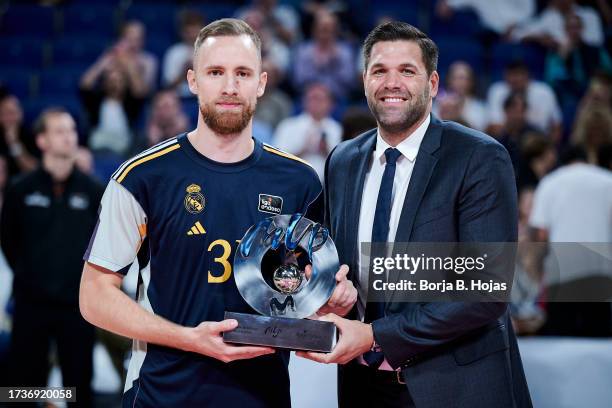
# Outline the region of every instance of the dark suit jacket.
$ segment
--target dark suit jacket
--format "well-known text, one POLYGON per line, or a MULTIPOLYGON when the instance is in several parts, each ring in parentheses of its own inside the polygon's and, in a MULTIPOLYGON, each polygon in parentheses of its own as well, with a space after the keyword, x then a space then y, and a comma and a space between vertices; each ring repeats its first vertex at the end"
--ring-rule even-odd
MULTIPOLYGON (((374 334, 392 368, 400 367, 416 407, 532 407, 514 332, 509 320, 506 303, 421 302, 417 303, 386 303, 385 318, 373 322, 374 334)), ((487 135, 452 122, 440 121, 433 116, 418 153, 403 207, 396 235, 396 242, 511 242, 517 240, 517 202, 514 175, 509 155, 503 146, 487 135)), ((352 272, 357 271, 358 242, 358 224, 365 176, 376 142, 376 130, 371 130, 336 147, 328 159, 326 167, 326 217, 342 263, 348 264, 352 272)))

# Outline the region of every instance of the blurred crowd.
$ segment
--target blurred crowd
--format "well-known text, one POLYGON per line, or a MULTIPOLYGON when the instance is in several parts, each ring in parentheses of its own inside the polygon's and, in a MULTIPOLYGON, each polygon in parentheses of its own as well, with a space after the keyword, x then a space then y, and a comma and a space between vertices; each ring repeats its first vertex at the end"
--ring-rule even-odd
MULTIPOLYGON (((194 40, 204 24, 220 17, 241 17, 259 33, 263 41, 263 66, 268 75, 267 89, 258 102, 253 129, 256 138, 310 161, 321 176, 326 158, 335 145, 376 126, 365 102, 361 78, 363 63, 361 43, 367 32, 382 20, 397 19, 410 22, 429 34, 440 48, 439 70, 442 88, 435 100, 434 113, 442 119, 455 121, 494 136, 509 150, 515 169, 520 205, 520 240, 544 242, 612 242, 612 7, 607 0, 468 0, 406 1, 326 0, 294 1, 261 0, 224 2, 104 1, 0 1, 0 85, 0 205, 7 185, 40 165, 42 154, 33 123, 43 109, 63 105, 77 123, 79 146, 75 151, 76 167, 104 183, 121 162, 146 148, 195 127, 198 113, 197 101, 186 86, 186 70, 191 66, 194 40)), ((545 303, 537 284, 526 283, 526 295, 516 300, 515 315, 519 333, 587 335, 611 335, 609 303, 599 311, 572 305, 571 310, 602 316, 596 323, 553 321, 553 307, 545 303)))

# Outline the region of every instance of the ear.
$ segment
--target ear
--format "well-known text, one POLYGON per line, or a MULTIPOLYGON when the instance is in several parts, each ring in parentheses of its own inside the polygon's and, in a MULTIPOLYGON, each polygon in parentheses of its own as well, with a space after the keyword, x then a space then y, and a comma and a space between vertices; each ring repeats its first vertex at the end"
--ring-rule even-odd
POLYGON ((46 150, 47 144, 47 140, 44 134, 45 133, 40 133, 35 136, 35 141, 38 148, 41 152, 47 151, 46 150))
POLYGON ((193 69, 188 69, 187 74, 187 79, 189 90, 190 90, 192 94, 197 95, 198 93, 198 88, 195 76, 195 73, 193 69))
POLYGON ((268 76, 267 77, 267 72, 262 72, 259 78, 259 82, 257 92, 257 96, 258 98, 262 96, 264 94, 268 76))
POLYGON ((437 71, 433 71, 429 78, 430 88, 430 94, 431 98, 437 97, 436 96, 438 92, 439 82, 439 75, 437 71))
POLYGON ((362 77, 364 93, 367 97, 366 82, 366 69, 365 66, 362 72, 362 77))

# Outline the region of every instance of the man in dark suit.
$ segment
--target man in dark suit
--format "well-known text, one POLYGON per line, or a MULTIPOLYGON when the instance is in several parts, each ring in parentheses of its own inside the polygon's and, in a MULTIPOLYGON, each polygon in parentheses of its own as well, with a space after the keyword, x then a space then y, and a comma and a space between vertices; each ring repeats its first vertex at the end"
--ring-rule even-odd
POLYGON ((508 315, 507 304, 500 302, 451 302, 385 303, 381 307, 367 301, 368 275, 360 272, 359 248, 361 242, 513 242, 517 240, 517 206, 513 170, 507 151, 491 137, 452 122, 443 122, 431 115, 432 98, 437 94, 439 77, 436 71, 438 52, 436 45, 423 33, 407 23, 390 22, 379 26, 370 33, 364 44, 365 70, 363 76, 368 104, 377 120, 378 128, 339 145, 329 156, 326 168, 326 201, 327 219, 341 259, 351 267, 352 279, 360 286, 360 299, 351 321, 331 314, 322 318, 336 324, 340 332, 340 338, 332 354, 298 353, 304 357, 320 362, 341 364, 339 380, 340 406, 429 407, 532 407, 514 333, 508 315))

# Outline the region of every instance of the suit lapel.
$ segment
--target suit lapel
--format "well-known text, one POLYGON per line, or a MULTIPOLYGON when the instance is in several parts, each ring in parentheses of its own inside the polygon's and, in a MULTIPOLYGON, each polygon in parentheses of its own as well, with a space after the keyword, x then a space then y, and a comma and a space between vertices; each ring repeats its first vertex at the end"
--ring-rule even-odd
MULTIPOLYGON (((395 242, 409 242, 411 237, 413 227, 416 214, 437 163, 438 159, 436 152, 440 145, 442 130, 441 123, 433 114, 431 120, 418 152, 406 195, 404 200, 395 238, 395 242)), ((389 282, 398 282, 399 271, 395 270, 389 274, 389 282)), ((389 297, 393 298, 394 293, 389 297)), ((387 307, 392 303, 388 302, 387 307)))
MULTIPOLYGON (((355 183, 346 182, 346 192, 345 196, 350 198, 346 203, 344 210, 345 230, 349 238, 354 243, 350 246, 352 251, 350 259, 355 268, 357 268, 360 249, 358 234, 358 228, 363 192, 365 177, 370 159, 376 143, 376 135, 377 131, 373 130, 365 142, 356 148, 351 160, 349 177, 355 176, 355 183)), ((359 271, 355 271, 357 272, 353 276, 355 280, 359 275, 359 271)))

